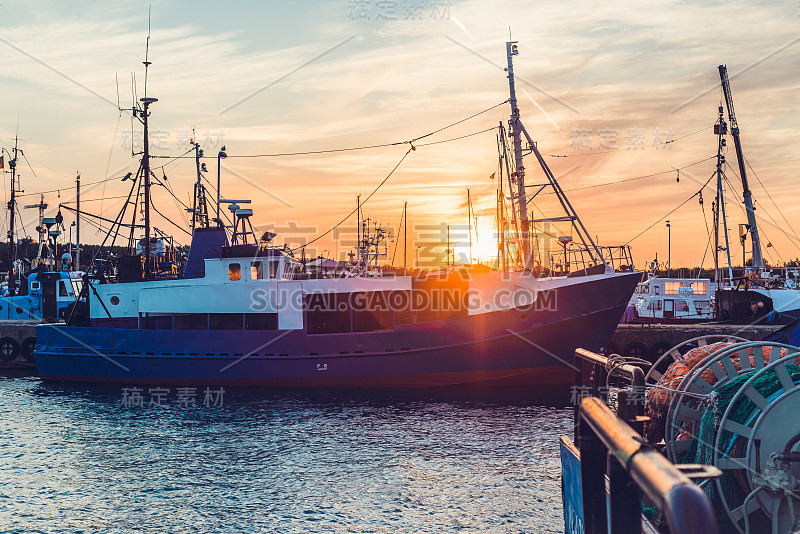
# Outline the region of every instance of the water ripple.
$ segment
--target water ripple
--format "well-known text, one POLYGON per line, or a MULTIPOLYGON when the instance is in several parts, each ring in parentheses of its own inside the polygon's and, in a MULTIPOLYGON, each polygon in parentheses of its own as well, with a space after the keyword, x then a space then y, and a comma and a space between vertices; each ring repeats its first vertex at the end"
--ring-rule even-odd
POLYGON ((120 388, 49 384, 26 378, 0 379, 0 532, 148 532, 403 533, 430 532, 509 533, 562 531, 557 435, 571 432, 572 420, 564 392, 548 397, 560 400, 557 405, 532 398, 528 392, 379 392, 226 390, 222 407, 198 406, 183 408, 173 402, 161 407, 122 407, 120 388))

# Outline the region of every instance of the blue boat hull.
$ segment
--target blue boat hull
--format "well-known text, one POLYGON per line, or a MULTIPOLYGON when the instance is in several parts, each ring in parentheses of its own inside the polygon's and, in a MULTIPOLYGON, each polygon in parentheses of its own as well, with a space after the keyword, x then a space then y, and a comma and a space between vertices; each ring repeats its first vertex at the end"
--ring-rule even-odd
POLYGON ((572 356, 577 346, 598 350, 608 342, 641 275, 634 273, 559 288, 553 309, 539 310, 514 309, 437 321, 396 326, 391 330, 362 333, 308 335, 305 330, 269 331, 200 331, 127 329, 92 327, 38 326, 36 362, 40 376, 46 379, 134 384, 346 387, 430 387, 469 384, 503 385, 568 384, 572 382, 572 356))

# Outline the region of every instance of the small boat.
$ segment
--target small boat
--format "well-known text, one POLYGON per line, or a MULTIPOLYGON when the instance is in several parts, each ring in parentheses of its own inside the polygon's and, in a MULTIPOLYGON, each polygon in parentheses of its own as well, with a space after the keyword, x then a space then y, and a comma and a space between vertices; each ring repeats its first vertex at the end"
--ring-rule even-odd
POLYGON ((691 278, 656 278, 652 273, 648 273, 648 279, 638 284, 630 302, 637 314, 631 322, 648 323, 681 323, 685 324, 714 320, 714 302, 715 286, 709 279, 691 278))

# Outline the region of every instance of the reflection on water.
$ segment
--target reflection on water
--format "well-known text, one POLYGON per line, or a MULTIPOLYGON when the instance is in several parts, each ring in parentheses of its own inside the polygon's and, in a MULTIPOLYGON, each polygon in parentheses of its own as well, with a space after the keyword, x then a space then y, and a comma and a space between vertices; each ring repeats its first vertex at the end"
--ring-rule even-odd
POLYGON ((528 391, 472 391, 448 390, 419 392, 225 389, 220 403, 204 403, 204 388, 197 388, 194 405, 172 387, 159 406, 151 406, 150 388, 142 388, 142 405, 125 406, 123 388, 47 383, 31 378, 1 378, 0 383, 0 519, 0 531, 114 531, 231 532, 562 532, 558 436, 572 431, 569 391, 539 392, 537 399, 528 391))

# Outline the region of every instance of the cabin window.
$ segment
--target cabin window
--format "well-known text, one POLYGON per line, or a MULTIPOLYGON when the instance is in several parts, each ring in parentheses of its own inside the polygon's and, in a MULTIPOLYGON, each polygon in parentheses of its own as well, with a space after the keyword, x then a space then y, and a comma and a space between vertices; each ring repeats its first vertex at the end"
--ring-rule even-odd
POLYGON ((245 313, 245 330, 278 330, 278 314, 274 313, 245 313))
POLYGON ((59 282, 59 297, 65 297, 69 296, 65 282, 63 280, 59 282))
POLYGON ((270 261, 268 262, 269 274, 269 279, 273 279, 277 277, 279 261, 270 261))
POLYGON ((305 322, 308 334, 350 333, 351 329, 351 305, 348 294, 315 293, 304 296, 305 322))
POLYGON ((241 267, 239 263, 230 263, 229 266, 229 279, 232 281, 239 281, 241 278, 241 267))
POLYGON ((654 295, 658 296, 659 294, 660 296, 660 286, 656 285, 653 286, 654 291, 654 295))
POLYGON ((174 330, 208 330, 208 314, 174 314, 174 330))
POLYGON ((243 330, 243 314, 239 313, 211 313, 209 316, 209 330, 243 330))
POLYGON ((691 282, 691 286, 693 294, 698 295, 707 295, 707 282, 691 282))
POLYGON ((677 300, 675 306, 675 311, 678 312, 683 312, 688 313, 690 312, 689 307, 687 302, 682 300, 677 300))
POLYGON ((665 295, 676 295, 680 293, 680 288, 684 287, 682 282, 667 281, 665 284, 665 295))
POLYGON ((36 290, 38 290, 40 285, 39 282, 32 282, 31 285, 31 289, 36 290))
POLYGON ((391 296, 391 292, 360 292, 351 294, 351 301, 353 305, 352 315, 353 325, 353 331, 358 332, 364 332, 391 329, 393 325, 393 314, 391 296))
POLYGON ((251 262, 251 279, 256 280, 263 279, 263 265, 261 261, 251 262))
POLYGON ((145 314, 145 316, 141 318, 140 323, 141 323, 140 328, 148 329, 169 330, 173 329, 173 316, 170 314, 145 314))
POLYGON ((661 311, 662 309, 662 301, 660 300, 656 300, 649 303, 648 304, 647 309, 653 311, 661 311))
POLYGON ((120 301, 119 297, 115 295, 111 297, 110 301, 112 305, 118 305, 120 301))

